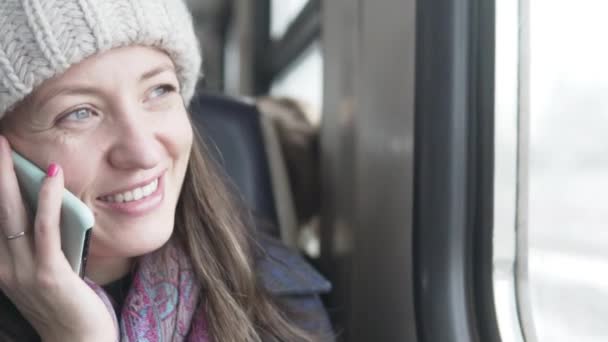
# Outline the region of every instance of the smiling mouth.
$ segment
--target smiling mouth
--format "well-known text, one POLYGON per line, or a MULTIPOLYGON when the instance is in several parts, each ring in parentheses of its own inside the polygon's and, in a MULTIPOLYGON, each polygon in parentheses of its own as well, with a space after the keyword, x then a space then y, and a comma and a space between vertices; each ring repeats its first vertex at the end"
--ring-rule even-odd
POLYGON ((154 194, 158 188, 159 182, 159 178, 157 178, 152 181, 146 185, 116 194, 112 195, 104 196, 99 198, 102 202, 113 203, 126 203, 140 200, 154 194))

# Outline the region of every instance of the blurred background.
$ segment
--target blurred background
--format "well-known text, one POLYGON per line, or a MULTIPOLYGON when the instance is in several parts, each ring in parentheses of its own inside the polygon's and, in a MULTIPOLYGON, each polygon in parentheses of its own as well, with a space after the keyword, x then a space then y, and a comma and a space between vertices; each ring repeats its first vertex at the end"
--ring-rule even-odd
MULTIPOLYGON (((608 201, 608 88, 608 44, 603 43, 608 24, 604 17, 608 10, 608 2, 601 0, 538 0, 520 1, 496 0, 496 120, 498 128, 495 132, 496 192, 507 196, 506 206, 496 209, 495 220, 501 228, 525 235, 529 288, 531 318, 523 323, 532 325, 539 342, 598 342, 608 340, 608 325, 603 321, 608 315, 608 234, 608 211, 603 207, 608 201), (515 221, 522 196, 526 205, 517 222, 525 222, 525 229, 520 229, 515 221), (529 122, 529 131, 518 130, 520 120, 529 122), (523 159, 519 147, 523 142, 527 155, 523 159), (528 16, 522 28, 521 12, 528 16), (522 81, 528 91, 521 96, 522 81), (521 43, 523 29, 528 40, 521 43), (522 164, 526 172, 516 171, 522 164), (529 63, 522 69, 520 63, 529 63)), ((329 172, 338 172, 331 167, 354 168, 367 157, 339 159, 338 155, 359 156, 349 143, 382 133, 362 128, 385 127, 388 137, 379 154, 405 156, 411 148, 408 136, 390 133, 399 130, 381 110, 373 119, 380 123, 373 125, 357 114, 357 105, 375 111, 375 101, 366 102, 346 96, 361 91, 362 71, 353 71, 364 58, 348 53, 368 51, 370 61, 378 50, 367 50, 349 30, 363 30, 356 20, 358 13, 342 12, 332 11, 327 1, 287 0, 257 1, 233 0, 189 0, 204 53, 204 82, 199 86, 207 91, 249 98, 271 95, 294 98, 304 106, 303 112, 311 124, 337 140, 326 139, 326 143, 340 143, 332 150, 325 150, 332 162, 329 172), (342 40, 329 56, 323 38, 335 39, 339 30, 342 40), (339 48, 345 49, 344 56, 334 53, 339 48), (330 111, 334 115, 326 119, 322 114, 330 111), (337 17, 335 27, 328 24, 337 17)), ((354 217, 336 215, 330 216, 332 253, 348 256, 356 239, 354 217)), ((333 211, 348 212, 358 207, 339 199, 355 197, 349 191, 357 182, 356 173, 345 172, 342 179, 330 175, 331 189, 341 190, 332 196, 333 211)), ((512 256, 517 247, 497 231, 495 243, 496 259, 512 256)), ((322 253, 317 230, 298 246, 313 260, 322 253)), ((390 41, 384 45, 387 50, 398 35, 408 36, 411 32, 396 30, 376 37, 390 41)), ((379 63, 395 64, 395 70, 410 65, 397 56, 394 60, 379 57, 379 63)), ((338 279, 352 279, 342 274, 336 281, 335 291, 348 291, 338 279)), ((390 68, 385 68, 386 75, 378 76, 377 85, 390 76, 390 68)), ((407 199, 403 203, 406 210, 410 204, 407 199)), ((381 22, 369 20, 369 26, 381 22)))

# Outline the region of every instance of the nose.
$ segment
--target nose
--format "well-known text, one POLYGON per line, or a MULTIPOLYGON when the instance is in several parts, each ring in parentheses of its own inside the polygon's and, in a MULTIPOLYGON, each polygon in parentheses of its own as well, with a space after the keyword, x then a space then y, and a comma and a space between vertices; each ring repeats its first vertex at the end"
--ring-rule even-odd
POLYGON ((110 132, 114 137, 111 147, 108 153, 109 162, 113 167, 124 170, 151 169, 155 167, 160 161, 160 152, 159 143, 155 138, 155 134, 153 129, 144 123, 135 120, 131 118, 126 118, 112 127, 113 132, 110 132))

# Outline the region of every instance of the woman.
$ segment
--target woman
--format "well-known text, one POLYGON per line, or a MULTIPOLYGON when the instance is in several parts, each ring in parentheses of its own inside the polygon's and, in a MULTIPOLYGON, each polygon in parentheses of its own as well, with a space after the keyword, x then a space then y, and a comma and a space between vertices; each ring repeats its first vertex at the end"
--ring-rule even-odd
POLYGON ((271 257, 294 258, 273 241, 255 236, 231 204, 227 193, 204 155, 201 143, 192 129, 186 107, 192 97, 199 71, 200 57, 189 14, 181 0, 2 0, 0 11, 0 225, 0 274, 0 289, 6 297, 0 306, 0 340, 86 341, 305 341, 326 338, 327 323, 315 300, 311 301, 302 296, 282 301, 269 292, 288 275, 271 257), (88 259, 86 281, 75 275, 61 251, 59 232, 59 210, 64 186, 90 207, 96 218, 88 259), (11 147, 47 171, 33 220, 27 216, 10 158, 11 147), (265 246, 267 253, 260 253, 260 246, 265 246), (279 273, 278 283, 271 278, 279 273))

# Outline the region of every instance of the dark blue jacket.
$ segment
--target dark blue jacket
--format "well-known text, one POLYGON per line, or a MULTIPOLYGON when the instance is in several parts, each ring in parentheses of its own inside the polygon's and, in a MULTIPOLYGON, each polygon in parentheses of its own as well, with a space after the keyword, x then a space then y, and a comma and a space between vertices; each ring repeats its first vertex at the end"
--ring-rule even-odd
POLYGON ((296 252, 290 249, 277 240, 269 237, 262 237, 257 240, 263 250, 263 254, 257 264, 257 268, 263 283, 268 291, 276 296, 290 313, 290 318, 301 328, 318 336, 320 341, 335 341, 326 311, 320 299, 320 295, 331 291, 331 284, 324 278, 296 252))

